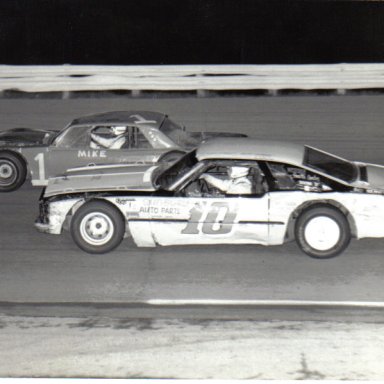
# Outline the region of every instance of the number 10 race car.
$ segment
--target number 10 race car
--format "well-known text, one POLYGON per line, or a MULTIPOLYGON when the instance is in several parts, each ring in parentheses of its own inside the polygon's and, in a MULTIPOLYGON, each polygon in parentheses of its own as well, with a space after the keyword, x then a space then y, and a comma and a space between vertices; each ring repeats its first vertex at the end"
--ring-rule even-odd
POLYGON ((121 165, 74 169, 61 176, 51 179, 42 195, 40 203, 40 214, 36 222, 37 230, 53 234, 60 234, 63 229, 69 229, 76 244, 83 250, 90 253, 105 253, 117 247, 125 236, 130 235, 138 246, 151 247, 157 245, 194 244, 250 244, 277 245, 295 239, 300 249, 310 256, 317 258, 329 258, 340 254, 348 245, 351 238, 384 237, 384 166, 348 161, 312 147, 280 142, 274 142, 239 138, 225 139, 210 139, 171 165, 121 165))

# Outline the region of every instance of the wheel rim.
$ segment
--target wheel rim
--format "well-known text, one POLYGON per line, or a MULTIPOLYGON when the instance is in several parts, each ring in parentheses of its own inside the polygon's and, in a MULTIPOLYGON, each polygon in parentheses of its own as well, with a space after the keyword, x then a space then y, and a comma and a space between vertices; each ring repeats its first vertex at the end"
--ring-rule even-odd
POLYGON ((1 161, 0 159, 0 185, 4 186, 8 186, 13 184, 16 181, 17 177, 17 169, 15 165, 10 161, 2 159, 1 161))
POLYGON ((341 231, 340 227, 337 222, 333 219, 329 217, 323 216, 319 216, 309 220, 305 227, 304 234, 305 239, 308 245, 312 248, 319 251, 324 251, 328 250, 332 248, 337 244, 339 240, 341 235, 341 231))
POLYGON ((83 239, 88 243, 92 245, 99 246, 106 244, 110 241, 114 233, 114 225, 112 221, 109 216, 103 213, 99 212, 93 212, 88 214, 81 220, 80 227, 80 233, 83 239))

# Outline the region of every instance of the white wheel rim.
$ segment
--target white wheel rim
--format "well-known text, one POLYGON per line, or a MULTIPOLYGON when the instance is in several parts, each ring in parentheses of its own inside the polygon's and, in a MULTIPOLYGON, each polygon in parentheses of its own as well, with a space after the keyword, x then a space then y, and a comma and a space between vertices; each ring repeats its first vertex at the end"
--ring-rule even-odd
POLYGON ((306 224, 304 232, 304 236, 307 243, 311 248, 321 251, 325 251, 330 249, 336 245, 339 240, 341 235, 341 231, 340 227, 337 222, 333 219, 329 217, 323 216, 319 216, 313 218, 306 224))
POLYGON ((106 244, 110 241, 114 233, 114 226, 112 221, 109 216, 103 213, 99 212, 93 212, 88 214, 81 220, 80 227, 80 233, 82 237, 87 243, 92 245, 99 246, 106 244))
POLYGON ((15 181, 16 177, 17 174, 16 169, 12 163, 6 160, 2 160, 1 162, 0 160, 0 184, 6 185, 11 184, 15 181))

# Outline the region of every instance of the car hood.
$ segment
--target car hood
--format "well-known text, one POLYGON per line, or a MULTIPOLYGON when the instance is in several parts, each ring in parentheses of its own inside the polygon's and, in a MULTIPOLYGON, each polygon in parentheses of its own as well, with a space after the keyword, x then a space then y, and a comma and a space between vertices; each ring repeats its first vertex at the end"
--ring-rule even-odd
POLYGON ((14 128, 4 131, 0 132, 0 144, 10 146, 32 146, 47 145, 51 142, 52 138, 56 136, 58 132, 50 130, 39 130, 27 128, 14 128))
POLYGON ((180 135, 175 141, 179 146, 185 150, 191 150, 195 148, 205 141, 212 138, 225 137, 247 137, 247 135, 239 133, 221 132, 209 132, 203 131, 197 132, 187 131, 183 131, 180 135))
POLYGON ((201 141, 212 138, 223 137, 247 137, 247 135, 241 133, 221 132, 208 132, 202 131, 200 132, 188 132, 192 135, 191 136, 200 141, 201 141))
POLYGON ((202 131, 204 132, 190 132, 193 134, 198 136, 202 139, 204 140, 206 139, 210 139, 214 137, 247 137, 247 135, 243 133, 225 132, 208 132, 202 131))
POLYGON ((127 164, 123 165, 113 165, 91 166, 71 169, 66 171, 64 175, 55 177, 49 179, 48 184, 44 192, 44 197, 48 197, 63 194, 105 191, 141 191, 146 192, 156 190, 152 182, 154 172, 163 167, 160 165, 148 165, 127 164))

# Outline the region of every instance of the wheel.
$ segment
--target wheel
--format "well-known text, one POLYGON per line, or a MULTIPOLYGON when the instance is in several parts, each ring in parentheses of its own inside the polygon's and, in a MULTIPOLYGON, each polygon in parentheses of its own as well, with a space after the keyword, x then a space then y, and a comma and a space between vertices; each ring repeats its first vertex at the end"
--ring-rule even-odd
POLYGON ((24 182, 26 178, 27 171, 26 166, 23 160, 16 155, 11 153, 0 153, 0 192, 8 192, 13 191, 19 188, 24 182))
POLYGON ((347 248, 351 238, 350 228, 346 218, 342 213, 333 207, 322 206, 308 209, 301 214, 296 222, 295 231, 296 242, 303 252, 314 258, 319 258, 323 259, 335 257, 347 248))
POLYGON ((122 214, 113 206, 103 201, 91 201, 86 203, 77 210, 71 221, 70 229, 73 240, 81 249, 89 253, 99 254, 109 252, 118 246, 123 239, 125 231, 125 223, 122 214))

